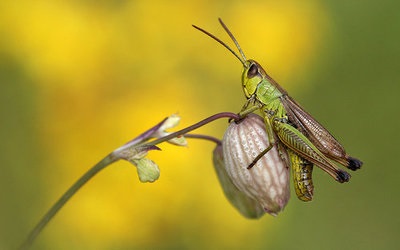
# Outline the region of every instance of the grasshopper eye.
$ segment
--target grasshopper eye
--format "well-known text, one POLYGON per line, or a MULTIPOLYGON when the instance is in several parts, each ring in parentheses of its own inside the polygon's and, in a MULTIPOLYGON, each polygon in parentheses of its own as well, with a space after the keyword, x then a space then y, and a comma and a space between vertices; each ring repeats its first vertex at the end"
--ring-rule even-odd
POLYGON ((258 73, 258 68, 256 64, 252 64, 249 69, 247 73, 247 77, 250 78, 251 78, 255 77, 258 73))

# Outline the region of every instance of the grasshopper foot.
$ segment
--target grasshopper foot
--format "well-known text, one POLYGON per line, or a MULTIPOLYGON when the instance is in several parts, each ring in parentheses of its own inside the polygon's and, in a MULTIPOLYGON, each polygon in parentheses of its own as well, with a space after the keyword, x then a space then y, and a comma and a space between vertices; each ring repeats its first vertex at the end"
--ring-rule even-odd
POLYGON ((338 170, 336 174, 337 174, 336 179, 337 181, 341 183, 348 182, 350 180, 351 176, 350 174, 343 170, 338 170))
POLYGON ((363 163, 363 162, 357 159, 352 157, 348 157, 349 165, 348 163, 348 168, 354 171, 361 168, 361 167, 363 163))

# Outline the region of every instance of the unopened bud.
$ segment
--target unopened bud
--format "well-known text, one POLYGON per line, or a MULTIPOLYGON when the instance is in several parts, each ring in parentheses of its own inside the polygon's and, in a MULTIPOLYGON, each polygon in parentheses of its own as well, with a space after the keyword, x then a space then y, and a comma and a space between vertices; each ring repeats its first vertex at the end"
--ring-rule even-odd
POLYGON ((130 159, 131 162, 136 166, 140 182, 152 182, 156 181, 159 177, 160 176, 160 172, 158 166, 151 160, 147 158, 142 158, 138 159, 130 159))
POLYGON ((264 210, 259 202, 248 196, 239 190, 233 183, 226 171, 224 162, 223 155, 222 145, 218 145, 213 152, 213 164, 224 193, 227 198, 234 207, 244 216, 248 218, 259 218, 265 214, 264 210))
MULTIPOLYGON (((180 117, 176 114, 171 114, 173 115, 169 116, 153 134, 152 136, 156 138, 160 138, 168 135, 172 133, 166 131, 167 129, 172 128, 178 125, 180 121, 180 117)), ((184 136, 178 136, 180 137, 176 137, 169 140, 167 141, 170 143, 177 146, 187 146, 187 142, 184 136)))
POLYGON ((154 162, 149 159, 145 157, 150 150, 159 150, 161 149, 154 145, 147 146, 137 145, 124 145, 116 150, 112 153, 116 158, 125 160, 133 164, 137 169, 138 174, 140 182, 153 182, 159 178, 160 172, 158 166, 154 162))
POLYGON ((170 128, 176 127, 179 123, 181 118, 176 114, 172 114, 163 122, 159 129, 160 131, 164 131, 170 128))
MULTIPOLYGON (((265 150, 270 144, 266 130, 264 121, 260 116, 253 114, 249 114, 244 120, 239 123, 231 122, 224 136, 222 143, 226 171, 235 186, 248 197, 257 201, 265 212, 275 216, 284 208, 288 201, 290 196, 289 179, 289 165, 287 153, 284 148, 277 143, 266 154, 260 158, 252 168, 248 169, 249 166, 257 156, 265 150)), ((277 137, 274 141, 278 142, 277 137)))

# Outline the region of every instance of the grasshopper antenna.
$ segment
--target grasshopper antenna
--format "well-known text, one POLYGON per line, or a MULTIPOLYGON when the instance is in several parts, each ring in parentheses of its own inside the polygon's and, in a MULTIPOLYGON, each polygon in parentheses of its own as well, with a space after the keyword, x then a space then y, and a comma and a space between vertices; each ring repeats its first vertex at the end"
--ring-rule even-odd
POLYGON ((232 49, 225 43, 221 40, 212 34, 205 30, 195 25, 192 25, 193 27, 209 36, 210 37, 222 45, 232 53, 235 57, 239 59, 239 61, 244 65, 242 66, 247 67, 246 62, 247 61, 246 58, 237 41, 233 35, 219 17, 219 20, 221 24, 225 30, 234 42, 240 53, 242 57, 242 58, 232 49))
POLYGON ((242 49, 241 48, 238 42, 232 33, 224 23, 221 18, 218 18, 218 19, 220 23, 224 29, 228 34, 232 40, 235 44, 243 59, 243 61, 247 61, 247 60, 242 49))

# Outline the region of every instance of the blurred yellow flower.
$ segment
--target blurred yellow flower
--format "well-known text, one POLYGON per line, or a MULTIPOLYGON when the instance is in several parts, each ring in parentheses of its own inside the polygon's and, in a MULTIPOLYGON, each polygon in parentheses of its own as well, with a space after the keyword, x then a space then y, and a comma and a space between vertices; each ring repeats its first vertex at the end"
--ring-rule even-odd
MULTIPOLYGON (((112 149, 168 114, 179 112, 183 123, 188 124, 228 107, 234 112, 238 112, 244 99, 236 100, 231 98, 242 95, 240 85, 240 64, 217 44, 191 28, 190 24, 196 24, 215 34, 225 41, 229 41, 218 25, 217 17, 221 17, 236 36, 248 58, 255 58, 275 75, 289 78, 305 69, 318 50, 318 43, 328 19, 323 7, 316 1, 277 1, 188 3, 163 1, 6 1, 0 4, 0 33, 3 37, 2 46, 23 65, 38 89, 36 126, 40 128, 40 141, 38 146, 49 156, 43 164, 31 166, 43 172, 41 181, 49 189, 47 193, 40 194, 44 210, 71 184, 93 164, 112 149), (221 78, 210 81, 208 74, 218 74, 221 78), (222 95, 218 88, 226 90, 222 95), (234 83, 228 79, 238 79, 234 83)), ((211 158, 212 146, 202 142, 189 143, 189 149, 162 145, 164 153, 150 152, 162 171, 161 179, 153 184, 139 184, 134 169, 124 163, 118 163, 97 176, 62 210, 37 242, 38 246, 93 249, 141 247, 215 247, 248 247, 260 240, 262 224, 246 221, 229 205, 222 193, 213 169, 211 158), (254 241, 244 243, 250 237, 254 241)), ((226 124, 216 128, 203 128, 209 133, 221 137, 226 124)))

